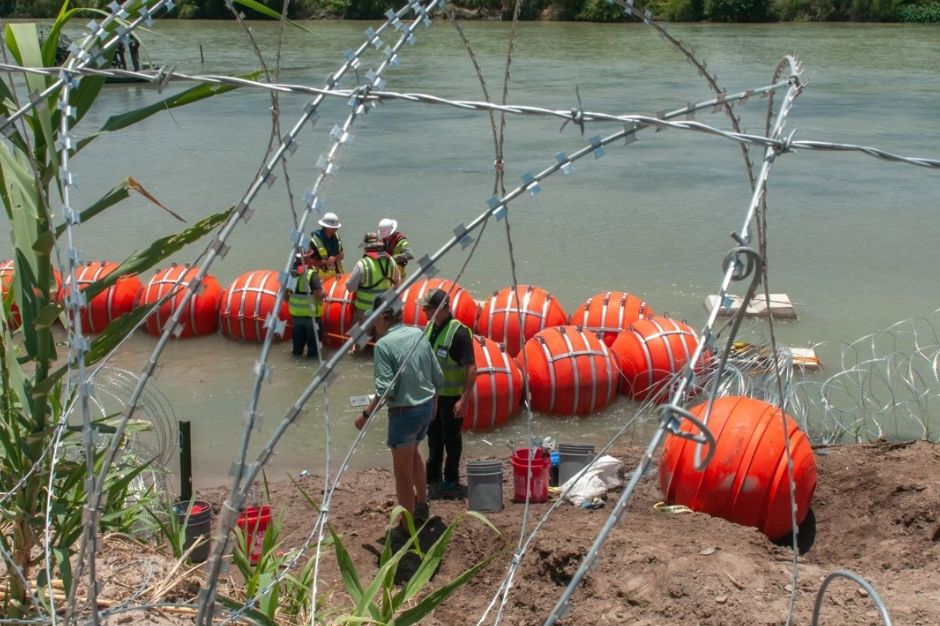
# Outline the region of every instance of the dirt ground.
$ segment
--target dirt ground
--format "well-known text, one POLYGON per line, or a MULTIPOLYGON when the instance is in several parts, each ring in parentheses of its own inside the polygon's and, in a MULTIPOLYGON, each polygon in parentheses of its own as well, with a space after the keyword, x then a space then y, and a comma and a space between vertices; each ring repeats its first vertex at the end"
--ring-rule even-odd
MULTIPOLYGON (((627 624, 777 625, 786 623, 792 582, 792 550, 772 544, 760 532, 702 514, 669 514, 653 511, 653 505, 662 499, 655 472, 640 483, 627 513, 611 534, 594 569, 585 577, 562 624, 620 625, 627 624)), ((793 624, 811 624, 815 597, 825 576, 836 569, 850 570, 868 580, 882 599, 895 625, 940 625, 940 447, 921 442, 908 444, 884 444, 816 449, 820 477, 813 503, 817 524, 814 545, 799 559, 793 624)), ((522 561, 502 617, 503 625, 542 624, 609 514, 618 492, 610 493, 607 506, 594 511, 563 505, 550 516, 522 561)), ((512 477, 507 470, 504 483, 504 510, 486 515, 502 531, 505 542, 474 519, 464 520, 434 582, 442 585, 492 551, 506 549, 500 558, 450 598, 422 623, 430 625, 474 624, 492 598, 502 579, 518 539, 523 506, 511 502, 512 477)), ((332 502, 331 518, 366 581, 376 569, 376 558, 370 549, 383 535, 393 503, 393 485, 389 470, 373 469, 347 475, 332 502)), ((882 624, 871 598, 855 584, 841 578, 831 584, 822 605, 820 625, 882 624)), ((286 481, 272 484, 273 510, 284 515, 285 549, 302 544, 316 518, 297 488, 286 481)), ((327 603, 334 607, 348 605, 332 552, 326 552, 320 585, 327 603)), ((449 522, 464 513, 464 502, 434 501, 431 512, 449 522)), ((637 449, 617 454, 631 470, 640 456, 637 449)), ((530 529, 550 504, 531 505, 530 529)), ((310 494, 323 487, 314 476, 300 479, 310 494)), ((220 488, 200 495, 218 505, 224 493, 220 488)))

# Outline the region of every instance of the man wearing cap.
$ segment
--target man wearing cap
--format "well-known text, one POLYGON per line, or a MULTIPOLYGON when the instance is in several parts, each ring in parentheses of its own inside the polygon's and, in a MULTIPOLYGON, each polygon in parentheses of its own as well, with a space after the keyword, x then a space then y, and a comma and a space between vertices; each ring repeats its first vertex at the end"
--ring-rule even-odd
POLYGON ((354 317, 355 322, 361 322, 372 308, 375 300, 378 295, 398 285, 400 281, 400 277, 397 266, 392 259, 384 250, 384 245, 379 239, 377 233, 367 233, 361 245, 364 251, 363 256, 356 264, 346 281, 346 288, 348 292, 356 294, 354 317))
POLYGON ((384 245, 385 252, 393 257, 399 269, 401 278, 404 279, 406 275, 406 266, 408 262, 414 258, 410 250, 409 242, 404 234, 397 230, 398 225, 396 220, 389 218, 384 218, 379 222, 378 229, 378 236, 384 245))
MULTIPOLYGON (((360 431, 379 406, 383 397, 388 406, 388 422, 387 445, 391 449, 397 502, 410 512, 419 524, 428 519, 427 486, 424 463, 418 445, 424 438, 434 412, 434 405, 437 391, 444 382, 443 374, 430 346, 423 338, 421 329, 401 324, 401 310, 395 311, 390 307, 375 319, 374 330, 378 339, 374 349, 374 380, 376 395, 356 419, 355 425, 360 431)), ((382 298, 375 300, 375 308, 380 307, 382 298)))
POLYGON ((337 231, 342 227, 336 213, 328 212, 317 222, 322 228, 311 233, 311 249, 313 253, 313 266, 317 269, 321 281, 329 277, 343 272, 342 262, 344 258, 343 245, 337 231))
POLYGON ((291 314, 293 355, 302 357, 306 345, 308 358, 318 357, 318 338, 322 342, 322 319, 323 309, 322 305, 323 291, 320 279, 312 265, 312 252, 308 251, 305 255, 295 254, 294 273, 297 282, 289 291, 288 300, 289 314, 291 314))
POLYGON ((424 331, 444 374, 444 383, 439 392, 436 413, 428 431, 429 452, 426 471, 430 497, 447 499, 463 497, 465 489, 459 484, 459 472, 462 449, 462 425, 467 403, 475 383, 476 369, 471 330, 452 316, 449 306, 449 298, 445 290, 435 289, 429 292, 421 304, 429 321, 424 331))

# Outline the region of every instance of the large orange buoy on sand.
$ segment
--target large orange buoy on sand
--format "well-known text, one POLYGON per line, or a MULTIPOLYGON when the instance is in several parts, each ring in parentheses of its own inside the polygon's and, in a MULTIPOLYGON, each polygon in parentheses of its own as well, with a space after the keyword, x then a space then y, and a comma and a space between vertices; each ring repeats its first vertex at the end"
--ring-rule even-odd
MULTIPOLYGON (((122 276, 113 284, 93 297, 80 311, 81 325, 83 332, 100 333, 114 320, 132 310, 137 296, 142 287, 141 281, 134 275, 122 276)), ((83 264, 76 269, 76 283, 82 292, 91 284, 106 277, 119 267, 117 263, 104 261, 83 264)), ((63 292, 63 299, 67 297, 70 290, 70 281, 67 280, 63 292)))
MULTIPOLYGON (((12 283, 14 278, 15 268, 15 262, 11 260, 0 261, 0 297, 5 298, 12 283)), ((58 301, 61 294, 62 279, 60 273, 53 268, 53 276, 55 284, 50 293, 50 299, 54 301, 58 301)), ((11 313, 9 321, 11 330, 18 328, 21 323, 21 317, 18 309, 14 302, 11 307, 11 313)))
POLYGON ((652 308, 638 296, 627 292, 609 291, 597 294, 578 307, 570 318, 570 324, 580 326, 585 329, 599 333, 608 347, 612 345, 618 334, 627 328, 635 321, 648 318, 655 314, 652 308))
MULTIPOLYGON (((156 336, 161 335, 166 325, 186 295, 189 283, 198 273, 197 268, 192 268, 188 265, 174 265, 164 270, 160 270, 138 294, 138 305, 151 305, 175 290, 175 295, 169 298, 148 317, 144 329, 150 334, 156 336)), ((213 333, 217 329, 222 290, 217 280, 207 273, 197 293, 190 299, 186 309, 179 318, 180 331, 178 336, 182 338, 213 333)))
POLYGON ((666 317, 656 316, 634 322, 628 329, 620 333, 610 348, 617 358, 621 372, 620 392, 639 401, 650 400, 663 403, 668 400, 671 379, 687 364, 698 345, 698 337, 685 323, 666 317))
POLYGON ((617 391, 617 370, 614 357, 606 346, 594 333, 575 326, 557 326, 542 331, 526 342, 524 350, 532 408, 540 412, 564 415, 583 415, 604 409, 615 398, 617 391))
POLYGON ((478 305, 470 293, 457 284, 445 279, 432 278, 420 280, 413 284, 401 294, 402 306, 402 322, 407 325, 423 327, 427 325, 428 319, 421 306, 421 301, 431 290, 440 289, 449 294, 450 309, 453 317, 473 330, 479 310, 478 305))
POLYGON ((468 402, 462 425, 463 430, 479 431, 497 427, 505 423, 509 417, 519 410, 521 404, 523 375, 515 361, 506 353, 499 344, 481 336, 474 336, 474 353, 477 372, 475 384, 468 402))
POLYGON ((327 278, 323 282, 324 297, 323 301, 324 343, 328 348, 339 348, 349 337, 348 333, 353 324, 353 316, 355 309, 355 294, 347 292, 346 285, 348 274, 338 274, 327 278))
MULTIPOLYGON (((239 275, 222 294, 219 316, 219 322, 222 334, 231 338, 246 341, 264 341, 267 331, 265 324, 268 316, 273 310, 280 284, 277 272, 270 270, 256 270, 239 275)), ((291 320, 285 293, 277 317, 285 322, 285 329, 282 338, 291 338, 291 320)))
MULTIPOLYGON (((799 525, 806 518, 817 483, 817 468, 810 441, 791 417, 785 414, 782 422, 779 408, 762 401, 745 397, 726 397, 715 400, 707 425, 716 440, 715 454, 703 472, 696 471, 694 465, 695 442, 672 436, 665 443, 659 469, 660 485, 668 503, 685 505, 694 510, 723 518, 739 524, 756 527, 773 541, 791 533, 790 492, 788 481, 786 443, 788 437, 793 466, 794 494, 797 509, 796 520, 799 525)), ((704 402, 689 411, 699 419, 703 418, 706 406, 704 402)), ((685 431, 698 432, 690 422, 684 421, 681 428, 685 431)))
POLYGON ((544 329, 567 324, 567 314, 554 296, 542 288, 529 285, 518 285, 514 298, 512 287, 507 287, 495 293, 484 305, 477 321, 476 332, 493 340, 504 344, 508 353, 514 357, 520 353, 525 342, 544 329), (520 332, 520 316, 522 320, 522 332, 520 332))

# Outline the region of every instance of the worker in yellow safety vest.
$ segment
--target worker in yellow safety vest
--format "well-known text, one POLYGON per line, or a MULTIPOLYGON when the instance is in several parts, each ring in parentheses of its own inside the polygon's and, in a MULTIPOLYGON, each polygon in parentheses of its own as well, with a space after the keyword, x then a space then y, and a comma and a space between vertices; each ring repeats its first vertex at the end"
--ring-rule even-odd
POLYGON ((384 245, 375 233, 367 233, 361 245, 364 251, 363 255, 356 264, 346 281, 346 288, 349 293, 356 293, 354 317, 355 322, 361 322, 372 309, 375 298, 380 294, 397 286, 401 280, 398 268, 391 257, 384 250, 384 245))
POLYGON ((310 246, 313 253, 312 265, 317 269, 319 277, 322 281, 331 276, 343 273, 343 267, 344 251, 342 242, 337 231, 341 228, 341 224, 336 214, 328 211, 317 223, 322 227, 311 234, 310 246))
POLYGON ((449 307, 449 298, 445 290, 435 289, 430 291, 421 303, 428 320, 424 335, 431 344, 444 375, 444 384, 439 390, 436 412, 428 429, 428 440, 429 450, 426 468, 429 499, 459 499, 466 496, 466 488, 459 483, 460 458, 462 451, 462 425, 468 402, 473 390, 477 373, 475 361, 472 333, 469 328, 453 317, 449 307))
POLYGON ((414 258, 410 250, 410 246, 407 237, 401 232, 397 230, 398 225, 396 220, 389 218, 384 218, 379 222, 378 229, 378 235, 385 247, 385 251, 392 256, 398 266, 402 280, 404 280, 406 273, 406 264, 414 258))
POLYGON ((302 356, 306 345, 308 358, 316 358, 320 352, 318 346, 322 343, 323 323, 323 290, 317 271, 313 266, 313 255, 310 250, 305 255, 295 254, 292 276, 296 283, 288 289, 288 307, 292 325, 292 355, 302 356))

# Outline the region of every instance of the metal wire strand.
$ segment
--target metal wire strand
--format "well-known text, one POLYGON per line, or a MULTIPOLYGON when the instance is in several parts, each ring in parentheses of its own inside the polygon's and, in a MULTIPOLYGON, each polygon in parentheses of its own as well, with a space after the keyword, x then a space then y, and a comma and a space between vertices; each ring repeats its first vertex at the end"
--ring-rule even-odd
POLYGON ((877 592, 871 584, 860 576, 848 570, 839 569, 828 574, 822 583, 816 597, 812 615, 811 625, 816 626, 821 612, 823 599, 830 584, 837 578, 845 578, 856 583, 866 591, 871 598, 878 612, 884 626, 892 626, 892 622, 886 607, 877 592))

